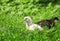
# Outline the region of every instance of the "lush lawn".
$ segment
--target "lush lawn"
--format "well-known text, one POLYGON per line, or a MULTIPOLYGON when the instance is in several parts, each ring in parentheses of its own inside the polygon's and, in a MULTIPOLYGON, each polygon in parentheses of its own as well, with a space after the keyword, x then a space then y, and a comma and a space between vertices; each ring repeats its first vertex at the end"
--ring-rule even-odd
MULTIPOLYGON (((36 30, 32 32, 26 29, 25 22, 24 23, 23 18, 26 16, 30 16, 32 19, 34 23, 42 20, 49 19, 56 16, 57 17, 60 19, 60 7, 53 5, 51 4, 53 3, 48 3, 48 6, 47 4, 37 3, 39 1, 35 1, 31 0, 32 1, 24 0, 26 1, 22 0, 24 1, 17 0, 13 1, 15 0, 12 1, 6 0, 1 0, 0 3, 0 41, 60 41, 60 20, 58 20, 58 23, 57 21, 54 27, 53 26, 50 30, 48 29, 44 29, 44 31, 42 32, 38 32, 40 31, 36 30), (47 33, 47 31, 48 31, 48 32, 47 33)), ((44 28, 45 28, 45 27, 44 26, 44 28)), ((46 28, 47 28, 47 27, 46 26, 46 28)))

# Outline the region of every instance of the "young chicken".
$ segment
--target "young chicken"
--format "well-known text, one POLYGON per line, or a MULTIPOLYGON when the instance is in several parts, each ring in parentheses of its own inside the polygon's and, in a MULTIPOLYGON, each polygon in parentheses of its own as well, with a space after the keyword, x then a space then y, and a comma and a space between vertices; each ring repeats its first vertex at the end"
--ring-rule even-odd
POLYGON ((25 19, 24 20, 26 23, 26 27, 29 31, 30 30, 34 31, 35 28, 38 28, 41 32, 43 29, 43 28, 37 24, 33 23, 31 18, 27 16, 23 18, 25 19))
POLYGON ((50 30, 52 24, 53 27, 55 25, 55 21, 58 20, 58 17, 54 17, 48 20, 43 20, 39 22, 35 23, 37 24, 41 26, 41 27, 45 26, 49 27, 50 30))

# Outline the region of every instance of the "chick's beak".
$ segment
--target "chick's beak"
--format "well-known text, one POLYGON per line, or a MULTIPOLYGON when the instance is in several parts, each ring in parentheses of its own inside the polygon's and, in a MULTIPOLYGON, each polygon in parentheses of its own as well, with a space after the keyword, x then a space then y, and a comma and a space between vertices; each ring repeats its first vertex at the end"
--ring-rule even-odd
POLYGON ((25 21, 25 19, 22 20, 25 21))

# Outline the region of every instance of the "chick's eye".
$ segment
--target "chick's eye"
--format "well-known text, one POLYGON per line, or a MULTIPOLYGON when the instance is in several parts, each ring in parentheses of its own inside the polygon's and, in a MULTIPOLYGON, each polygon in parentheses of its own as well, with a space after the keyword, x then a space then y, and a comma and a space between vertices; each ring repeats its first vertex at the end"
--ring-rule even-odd
POLYGON ((28 21, 30 19, 27 18, 24 20, 28 21))
POLYGON ((27 20, 27 19, 28 18, 24 19, 27 20))

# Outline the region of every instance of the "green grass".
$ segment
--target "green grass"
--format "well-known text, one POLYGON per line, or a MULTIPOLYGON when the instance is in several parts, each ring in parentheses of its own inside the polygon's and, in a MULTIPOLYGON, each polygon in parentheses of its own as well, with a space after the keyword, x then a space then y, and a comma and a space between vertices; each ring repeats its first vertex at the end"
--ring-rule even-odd
POLYGON ((15 0, 16 1, 12 1, 8 3, 7 4, 8 0, 4 1, 6 0, 1 1, 3 0, 1 0, 0 9, 0 41, 60 41, 60 20, 55 24, 54 28, 53 30, 53 26, 49 31, 48 29, 44 29, 44 31, 42 32, 38 32, 40 31, 36 30, 32 32, 26 29, 26 26, 24 21, 23 20, 24 17, 26 16, 30 16, 32 18, 33 22, 37 22, 42 20, 49 19, 56 16, 60 19, 60 12, 60 8, 53 6, 52 7, 52 3, 50 3, 46 6, 42 4, 32 4, 33 1, 31 0, 31 2, 27 1, 21 1, 21 2, 18 0, 18 2, 15 0), (30 3, 27 3, 28 2, 30 3), (50 32, 47 32, 48 31, 50 32))

